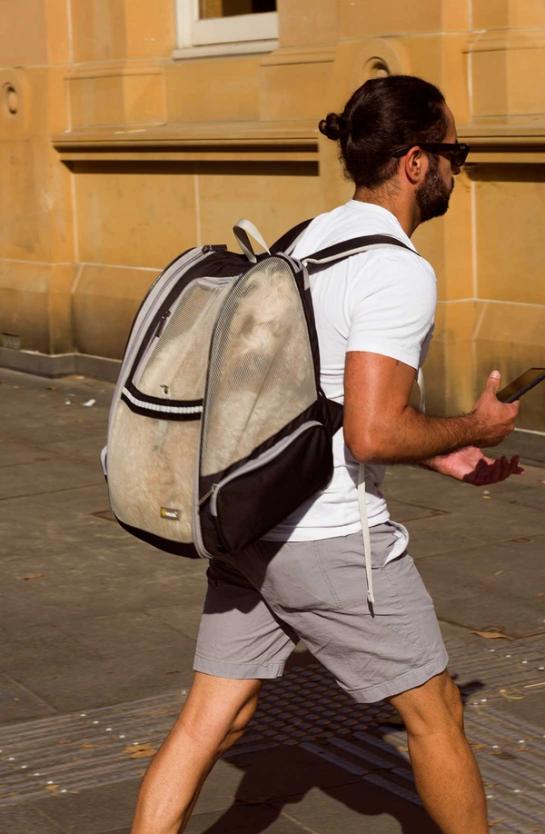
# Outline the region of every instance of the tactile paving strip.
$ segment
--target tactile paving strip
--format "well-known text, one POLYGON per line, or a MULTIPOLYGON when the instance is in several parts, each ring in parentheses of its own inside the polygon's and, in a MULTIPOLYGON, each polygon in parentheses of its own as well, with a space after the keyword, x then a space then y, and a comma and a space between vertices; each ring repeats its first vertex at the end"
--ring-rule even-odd
MULTIPOLYGON (((466 726, 484 776, 494 834, 542 834, 545 830, 545 730, 513 717, 497 707, 504 700, 516 699, 545 686, 545 636, 524 641, 486 643, 479 641, 469 649, 466 643, 450 643, 450 667, 467 699, 466 726)), ((177 692, 80 713, 13 724, 0 730, 0 806, 20 803, 47 795, 60 796, 89 788, 139 777, 170 727, 186 694, 177 692)), ((406 738, 388 704, 358 705, 336 686, 328 672, 315 664, 293 667, 282 679, 265 683, 257 713, 243 739, 227 755, 235 764, 238 757, 284 745, 297 745, 352 775, 419 805, 408 761, 406 738)))

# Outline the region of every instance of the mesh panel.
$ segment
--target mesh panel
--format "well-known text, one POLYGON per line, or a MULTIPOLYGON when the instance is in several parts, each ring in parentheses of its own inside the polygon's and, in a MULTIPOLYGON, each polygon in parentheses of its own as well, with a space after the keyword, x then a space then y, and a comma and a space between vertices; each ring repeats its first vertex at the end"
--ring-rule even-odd
POLYGON ((232 278, 226 279, 204 279, 195 281, 182 295, 178 305, 171 314, 163 331, 153 347, 151 353, 144 356, 134 377, 134 384, 144 393, 151 396, 180 400, 203 398, 211 334, 219 309, 226 294, 232 286, 232 278))
POLYGON ((251 453, 256 446, 273 435, 315 401, 317 395, 313 362, 304 312, 294 278, 286 261, 271 258, 251 270, 238 284, 221 312, 212 349, 202 442, 202 475, 208 475, 222 470, 251 453))
POLYGON ((128 524, 175 541, 190 543, 192 539, 192 513, 193 489, 200 421, 169 421, 140 416, 132 412, 124 402, 119 401, 114 419, 108 453, 108 484, 112 509, 118 518, 128 524))

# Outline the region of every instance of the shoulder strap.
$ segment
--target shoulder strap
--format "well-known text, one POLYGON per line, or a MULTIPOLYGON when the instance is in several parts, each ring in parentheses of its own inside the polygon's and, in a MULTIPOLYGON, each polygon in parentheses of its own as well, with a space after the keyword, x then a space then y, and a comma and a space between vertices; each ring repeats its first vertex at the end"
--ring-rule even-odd
POLYGON ((306 229, 314 218, 310 218, 304 221, 303 221, 282 235, 270 248, 271 254, 281 253, 290 255, 298 241, 306 229))
POLYGON ((388 235, 372 235, 350 239, 323 249, 308 256, 301 258, 310 273, 343 260, 351 256, 365 252, 374 247, 380 247, 386 245, 392 245, 400 247, 420 257, 418 252, 407 245, 395 237, 388 235))

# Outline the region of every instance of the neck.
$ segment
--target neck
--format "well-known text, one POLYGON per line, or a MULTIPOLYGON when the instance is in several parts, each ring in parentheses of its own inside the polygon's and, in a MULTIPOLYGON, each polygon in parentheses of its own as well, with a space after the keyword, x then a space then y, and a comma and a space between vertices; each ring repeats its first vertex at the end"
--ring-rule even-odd
POLYGON ((393 183, 389 182, 375 189, 363 187, 357 187, 352 199, 381 206, 391 212, 398 220, 402 228, 410 238, 420 222, 418 207, 413 197, 399 189, 393 183))

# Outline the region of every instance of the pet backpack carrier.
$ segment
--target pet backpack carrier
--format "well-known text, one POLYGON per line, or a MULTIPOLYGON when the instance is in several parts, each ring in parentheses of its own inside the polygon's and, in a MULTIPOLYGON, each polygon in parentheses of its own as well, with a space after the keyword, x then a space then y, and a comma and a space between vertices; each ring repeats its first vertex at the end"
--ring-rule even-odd
POLYGON ((290 255, 310 220, 285 234, 269 251, 257 230, 246 220, 233 227, 244 254, 230 253, 225 246, 201 246, 176 257, 153 284, 133 322, 111 407, 107 446, 101 455, 113 512, 120 524, 136 536, 166 551, 192 557, 232 556, 263 535, 329 482, 333 471, 332 436, 342 423, 342 406, 327 399, 319 387, 320 362, 309 285, 313 272, 372 247, 404 244, 388 235, 358 238, 330 247, 300 261, 290 255), (266 250, 256 256, 249 234, 266 250))

